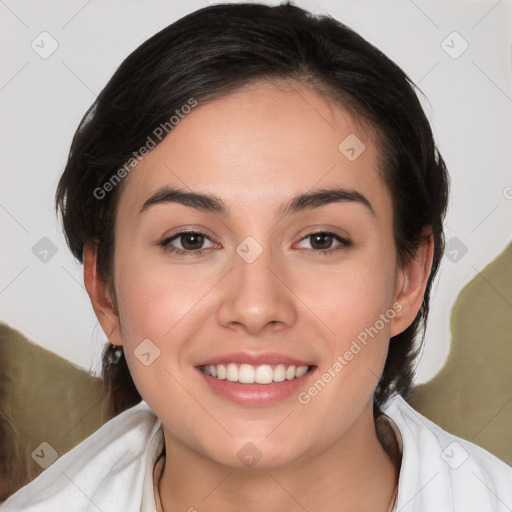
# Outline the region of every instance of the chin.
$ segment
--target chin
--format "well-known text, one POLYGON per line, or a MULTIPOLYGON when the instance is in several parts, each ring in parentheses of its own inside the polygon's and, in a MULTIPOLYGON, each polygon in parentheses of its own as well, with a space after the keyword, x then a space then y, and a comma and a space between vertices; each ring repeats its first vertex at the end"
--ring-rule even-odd
MULTIPOLYGON (((284 468, 294 464, 300 454, 292 449, 288 446, 279 445, 274 445, 263 439, 246 438, 248 439, 238 441, 232 444, 221 453, 210 453, 209 458, 220 464, 238 469, 259 470, 272 470, 284 468)), ((302 444, 300 451, 302 455, 304 449, 302 444)))

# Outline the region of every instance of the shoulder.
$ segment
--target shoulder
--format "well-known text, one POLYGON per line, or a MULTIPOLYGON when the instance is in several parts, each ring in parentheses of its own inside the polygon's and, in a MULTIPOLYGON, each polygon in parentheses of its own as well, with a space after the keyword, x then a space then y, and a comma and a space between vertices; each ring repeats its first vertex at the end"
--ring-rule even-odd
POLYGON ((399 482, 398 509, 404 512, 419 510, 426 512, 432 510, 437 512, 479 510, 508 511, 512 510, 512 468, 486 450, 472 443, 447 432, 412 408, 401 396, 396 396, 382 409, 386 416, 392 419, 400 433, 403 451, 399 482))
POLYGON ((44 512, 52 510, 82 511, 91 509, 128 512, 127 504, 140 503, 147 451, 151 440, 160 427, 160 421, 146 403, 142 401, 109 421, 81 443, 58 459, 34 480, 19 490, 0 505, 0 512, 44 512))

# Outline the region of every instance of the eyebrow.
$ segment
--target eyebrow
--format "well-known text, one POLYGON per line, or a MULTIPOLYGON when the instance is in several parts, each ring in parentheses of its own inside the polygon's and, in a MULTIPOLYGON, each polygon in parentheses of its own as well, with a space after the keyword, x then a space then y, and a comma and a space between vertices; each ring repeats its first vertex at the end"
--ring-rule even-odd
MULTIPOLYGON (((363 195, 357 191, 340 188, 332 189, 321 189, 297 195, 292 198, 284 205, 279 209, 278 214, 280 217, 303 211, 319 208, 326 206, 332 203, 345 202, 352 202, 360 204, 366 207, 371 214, 375 216, 375 212, 369 200, 363 195)), ((230 209, 219 196, 194 192, 185 192, 176 188, 164 187, 158 190, 147 199, 139 210, 139 214, 158 204, 176 203, 191 207, 201 211, 215 213, 226 216, 230 216, 230 209)))

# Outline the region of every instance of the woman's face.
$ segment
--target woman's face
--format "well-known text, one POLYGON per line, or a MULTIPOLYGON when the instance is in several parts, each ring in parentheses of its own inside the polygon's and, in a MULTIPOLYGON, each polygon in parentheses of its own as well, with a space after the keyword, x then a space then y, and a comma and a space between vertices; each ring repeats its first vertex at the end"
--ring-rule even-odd
MULTIPOLYGON (((115 230, 114 280, 120 327, 103 318, 102 323, 112 342, 123 344, 128 366, 141 396, 163 422, 166 438, 216 462, 240 467, 253 461, 260 466, 277 467, 307 458, 335 443, 371 416, 372 397, 385 363, 389 338, 405 329, 417 314, 400 297, 406 278, 396 262, 391 198, 379 171, 377 148, 357 127, 346 111, 305 86, 279 87, 257 82, 233 94, 194 108, 153 151, 146 155, 126 179, 118 207, 115 230), (202 373, 206 364, 224 364, 228 377, 223 380, 202 373), (175 198, 170 189, 217 198, 217 202, 175 198), (314 196, 319 191, 338 190, 317 199, 294 201, 298 196, 314 196), (308 374, 294 378, 293 365, 310 367, 308 374), (282 381, 270 383, 239 383, 236 378, 250 382, 255 377, 282 381)), ((218 378, 223 368, 215 366, 218 378)))

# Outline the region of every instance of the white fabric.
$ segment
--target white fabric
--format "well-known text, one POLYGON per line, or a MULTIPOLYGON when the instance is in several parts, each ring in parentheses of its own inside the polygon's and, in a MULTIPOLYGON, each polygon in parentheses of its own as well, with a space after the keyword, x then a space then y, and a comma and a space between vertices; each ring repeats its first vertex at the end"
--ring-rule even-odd
POLYGON ((140 512, 162 512, 160 500, 158 494, 158 480, 161 474, 163 467, 162 463, 165 459, 165 455, 161 455, 165 445, 164 438, 163 429, 160 421, 158 420, 159 426, 151 439, 146 459, 145 472, 143 484, 142 499, 140 512), (160 457, 164 459, 159 461, 158 468, 155 466, 160 457))
MULTIPOLYGON (((153 476, 155 463, 162 453, 164 441, 161 423, 144 401, 108 422, 92 435, 63 456, 34 480, 14 494, 0 506, 1 512, 54 512, 60 510, 71 512, 156 512, 153 476)), ((385 414, 393 421, 400 436, 403 451, 396 510, 400 512, 510 512, 512 508, 512 468, 480 447, 446 432, 410 407, 402 397, 396 395, 384 409, 385 414)))

